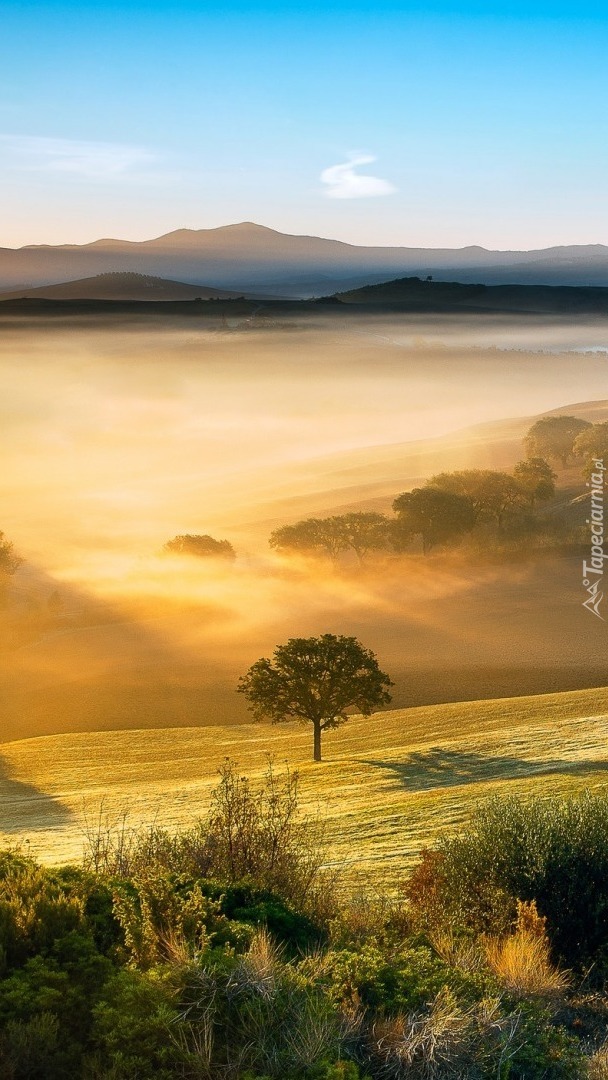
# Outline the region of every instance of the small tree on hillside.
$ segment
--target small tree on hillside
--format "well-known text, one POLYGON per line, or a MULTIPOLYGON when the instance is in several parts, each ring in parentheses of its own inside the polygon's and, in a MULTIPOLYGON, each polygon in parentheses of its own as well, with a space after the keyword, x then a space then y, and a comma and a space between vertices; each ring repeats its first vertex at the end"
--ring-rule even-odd
POLYGON ((332 520, 340 523, 343 534, 349 546, 355 553, 361 563, 371 552, 384 550, 389 547, 391 522, 381 513, 371 512, 353 512, 342 515, 332 520))
POLYGON ((6 578, 13 575, 22 564, 24 560, 14 554, 14 545, 6 539, 4 533, 0 530, 0 578, 6 578))
POLYGON ((528 457, 536 456, 558 460, 564 468, 573 456, 574 450, 574 442, 581 432, 592 426, 589 422, 569 415, 543 417, 534 423, 525 437, 524 443, 528 457))
POLYGON ((526 460, 521 461, 513 468, 514 476, 526 494, 532 509, 537 501, 547 501, 555 495, 555 483, 556 475, 547 461, 539 457, 533 457, 526 460))
POLYGON ((313 761, 321 761, 321 733, 347 721, 349 710, 368 715, 391 700, 388 690, 392 683, 388 675, 380 670, 376 657, 355 638, 325 634, 316 638, 293 638, 275 649, 273 659, 263 658, 257 661, 239 681, 238 692, 245 694, 256 720, 270 719, 274 723, 294 720, 313 724, 313 761))
POLYGON ((589 427, 580 433, 575 440, 573 448, 574 455, 583 459, 584 475, 588 478, 595 469, 593 464, 594 460, 603 459, 608 463, 608 422, 603 422, 589 427))
POLYGON ((309 518, 277 529, 272 533, 269 539, 270 546, 280 552, 288 553, 293 552, 309 555, 324 555, 336 560, 349 546, 349 540, 339 518, 309 518))
POLYGON ((201 557, 218 557, 230 559, 236 559, 236 554, 231 544, 226 540, 219 541, 208 535, 194 535, 187 534, 177 536, 164 545, 163 552, 167 554, 201 557))
POLYGON ((311 555, 323 555, 335 560, 350 549, 355 553, 360 562, 372 551, 378 551, 388 548, 390 543, 390 523, 384 515, 376 512, 352 512, 341 515, 336 515, 325 518, 311 518, 278 528, 270 536, 269 543, 271 547, 281 552, 298 552, 311 555))
POLYGON ((473 529, 475 522, 475 511, 470 499, 462 495, 435 487, 428 486, 400 494, 393 503, 393 508, 398 515, 398 521, 394 534, 396 546, 400 547, 415 535, 421 535, 424 554, 434 546, 454 541, 473 529))
POLYGON ((476 523, 494 521, 501 531, 505 515, 522 507, 527 500, 526 494, 515 477, 502 471, 481 469, 469 469, 437 474, 428 481, 429 485, 467 497, 471 502, 474 509, 476 523))

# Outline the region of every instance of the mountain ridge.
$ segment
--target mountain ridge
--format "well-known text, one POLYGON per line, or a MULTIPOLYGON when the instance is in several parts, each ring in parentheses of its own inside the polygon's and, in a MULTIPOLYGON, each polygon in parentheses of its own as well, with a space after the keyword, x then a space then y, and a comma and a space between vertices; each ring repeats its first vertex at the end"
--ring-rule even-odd
POLYGON ((608 286, 608 246, 600 244, 582 245, 559 245, 545 249, 500 251, 473 245, 457 248, 356 245, 339 240, 307 234, 284 233, 255 222, 246 221, 208 229, 177 229, 143 241, 102 238, 86 244, 29 245, 19 248, 0 248, 0 291, 15 291, 90 277, 109 272, 134 272, 202 285, 212 280, 215 288, 241 292, 282 290, 283 296, 304 297, 329 292, 323 282, 328 276, 336 280, 336 290, 345 278, 357 279, 362 286, 373 275, 397 276, 438 274, 467 283, 608 286))

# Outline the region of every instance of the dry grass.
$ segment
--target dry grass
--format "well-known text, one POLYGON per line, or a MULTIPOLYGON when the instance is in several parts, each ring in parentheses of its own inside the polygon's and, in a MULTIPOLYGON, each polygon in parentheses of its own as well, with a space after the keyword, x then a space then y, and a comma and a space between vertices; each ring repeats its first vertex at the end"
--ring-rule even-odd
POLYGON ((545 929, 546 919, 538 915, 535 902, 519 902, 518 903, 518 917, 514 933, 505 938, 490 938, 484 943, 487 962, 501 984, 511 993, 521 998, 533 996, 549 999, 563 995, 570 983, 569 973, 559 969, 551 962, 549 941, 545 929))
POLYGON ((589 1061, 588 1072, 589 1080, 608 1080, 608 1043, 598 1049, 591 1057, 589 1061))
POLYGON ((483 1001, 471 1007, 463 1007, 447 988, 437 995, 427 1011, 379 1021, 373 1028, 370 1052, 375 1065, 375 1074, 389 1080, 438 1080, 449 1077, 480 1077, 488 1074, 482 1070, 485 1061, 493 1059, 499 1046, 501 1068, 517 1048, 518 1014, 506 1015, 501 1013, 499 1001, 495 999, 483 1001))

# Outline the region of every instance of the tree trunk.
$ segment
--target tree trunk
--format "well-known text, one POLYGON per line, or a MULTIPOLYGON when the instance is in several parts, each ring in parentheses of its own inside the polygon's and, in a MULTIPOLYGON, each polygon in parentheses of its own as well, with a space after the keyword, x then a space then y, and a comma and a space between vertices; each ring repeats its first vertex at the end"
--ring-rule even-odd
POLYGON ((314 749, 313 758, 315 762, 319 762, 322 760, 321 755, 321 732, 322 730, 320 721, 313 721, 314 729, 314 749))

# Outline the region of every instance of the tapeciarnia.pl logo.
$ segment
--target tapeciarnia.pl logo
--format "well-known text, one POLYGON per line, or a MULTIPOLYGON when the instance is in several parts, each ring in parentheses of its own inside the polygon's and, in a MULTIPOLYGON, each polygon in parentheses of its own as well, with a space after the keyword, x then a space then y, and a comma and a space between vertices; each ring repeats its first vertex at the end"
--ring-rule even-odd
POLYGON ((593 459, 593 470, 589 482, 591 500, 590 517, 586 523, 590 526, 591 536, 591 552, 590 561, 583 560, 583 585, 589 595, 583 603, 584 607, 603 620, 599 608, 604 595, 603 590, 604 561, 608 556, 604 552, 604 485, 605 468, 603 458, 593 459))

